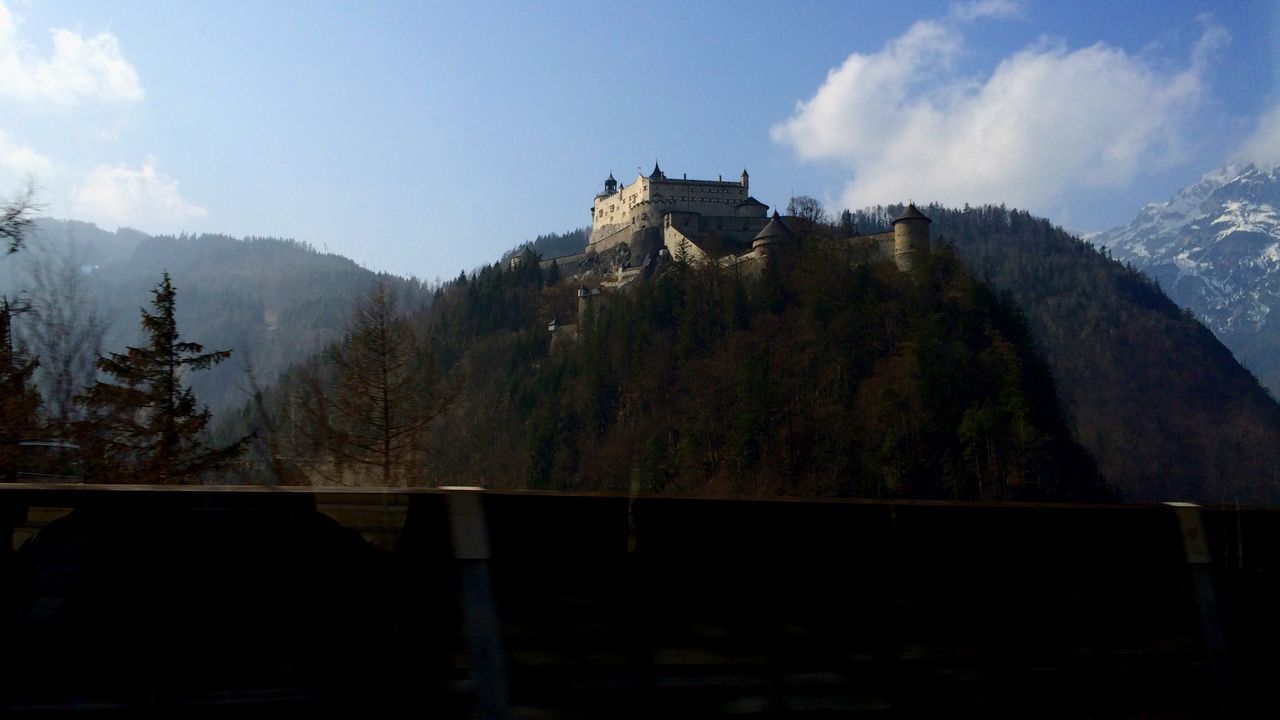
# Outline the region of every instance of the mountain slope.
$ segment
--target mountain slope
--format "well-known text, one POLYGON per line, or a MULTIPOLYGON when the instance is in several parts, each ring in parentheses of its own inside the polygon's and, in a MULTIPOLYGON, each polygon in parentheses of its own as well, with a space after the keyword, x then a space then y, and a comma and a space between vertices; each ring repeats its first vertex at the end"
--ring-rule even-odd
MULTIPOLYGON (((28 249, 8 261, 1 293, 32 287, 32 279, 23 272, 24 264, 42 257, 57 263, 69 257, 68 248, 74 244, 74 264, 82 269, 81 283, 88 303, 107 324, 101 351, 118 351, 140 340, 140 308, 149 307, 151 290, 167 270, 177 291, 177 320, 183 339, 201 343, 208 349, 232 349, 231 361, 189 378, 198 398, 217 413, 243 404, 248 395, 247 363, 252 363, 258 384, 268 384, 293 363, 305 359, 339 337, 353 303, 380 279, 391 283, 403 307, 418 308, 429 302, 430 295, 420 281, 375 273, 342 256, 317 252, 306 243, 269 238, 238 239, 219 235, 150 236, 126 229, 111 234, 86 223, 43 220, 28 249)), ((32 318, 20 318, 19 323, 36 321, 32 318)))
MULTIPOLYGON (((1080 442, 1092 453, 1108 482, 1128 501, 1190 500, 1208 502, 1274 503, 1280 500, 1280 407, 1208 329, 1166 297, 1148 277, 1108 258, 1092 246, 1024 212, 991 207, 954 210, 935 207, 924 210, 934 220, 933 232, 946 238, 974 270, 1014 298, 1026 313, 1031 330, 1055 377, 1059 393, 1080 442)), ((869 233, 885 227, 901 208, 892 207, 857 214, 858 229, 869 233)))
POLYGON ((1093 238, 1117 259, 1129 263, 1158 281, 1173 300, 1196 313, 1274 393, 1280 393, 1280 313, 1271 312, 1280 308, 1280 166, 1264 167, 1249 165, 1229 165, 1204 175, 1198 182, 1174 195, 1169 201, 1146 206, 1128 226, 1107 231, 1093 238))
MULTIPOLYGON (((438 369, 453 401, 406 467, 408 480, 536 488, 705 494, 1000 499, 1097 499, 1110 497, 1086 453, 1069 436, 1044 362, 1033 352, 1022 316, 944 249, 906 275, 889 262, 852 266, 842 241, 815 241, 758 275, 718 266, 663 262, 652 279, 597 298, 572 327, 548 332, 546 317, 574 321, 578 284, 546 286, 536 263, 495 265, 447 284, 431 307, 409 319, 431 360, 420 364, 438 369)), ((378 483, 381 478, 358 472, 371 459, 343 444, 343 438, 376 435, 376 426, 344 426, 331 456, 307 436, 318 399, 340 397, 342 388, 372 386, 334 363, 332 352, 290 372, 271 393, 275 447, 309 482, 378 483), (308 452, 291 451, 300 435, 308 452)), ((401 402, 428 403, 433 390, 401 402)))

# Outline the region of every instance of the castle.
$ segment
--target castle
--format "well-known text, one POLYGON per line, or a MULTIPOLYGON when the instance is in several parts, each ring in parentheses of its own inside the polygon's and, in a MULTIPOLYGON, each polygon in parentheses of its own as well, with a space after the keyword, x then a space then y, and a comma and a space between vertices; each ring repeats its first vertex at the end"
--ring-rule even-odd
MULTIPOLYGON (((592 206, 592 226, 584 254, 587 258, 611 251, 623 256, 617 264, 617 283, 622 284, 633 259, 650 261, 656 256, 681 254, 693 261, 715 261, 727 265, 751 262, 794 245, 799 231, 813 232, 801 218, 781 216, 775 211, 770 218, 767 205, 749 195, 749 176, 745 168, 738 181, 671 179, 656 164, 648 177, 639 173, 631 185, 620 185, 610 173, 592 206)), ((853 247, 870 256, 893 260, 903 272, 912 269, 916 258, 929 254, 929 219, 910 203, 903 215, 893 221, 893 232, 843 238, 853 247)))
MULTIPOLYGON (((553 265, 582 282, 578 291, 578 319, 583 318, 605 290, 622 290, 653 273, 664 261, 682 257, 691 262, 714 262, 727 267, 737 266, 748 272, 757 272, 769 258, 787 254, 797 248, 802 235, 830 236, 831 229, 800 217, 768 214, 768 206, 749 195, 749 176, 745 168, 738 181, 669 179, 657 164, 648 176, 639 174, 631 185, 621 187, 611 172, 593 203, 591 233, 582 253, 543 261, 543 268, 553 265)), ((849 246, 854 262, 892 261, 905 273, 930 252, 930 220, 911 203, 892 223, 892 232, 837 238, 849 246)), ((561 335, 576 336, 576 325, 562 325, 553 317, 547 329, 561 335)))
POLYGON ((592 209, 592 230, 585 252, 601 252, 626 242, 633 256, 642 257, 665 246, 669 249, 682 237, 689 241, 714 233, 727 245, 749 246, 754 237, 767 223, 767 206, 749 195, 749 176, 744 168, 739 181, 670 179, 655 162, 654 170, 647 176, 638 174, 633 184, 620 186, 610 173, 602 192, 596 196, 592 209))

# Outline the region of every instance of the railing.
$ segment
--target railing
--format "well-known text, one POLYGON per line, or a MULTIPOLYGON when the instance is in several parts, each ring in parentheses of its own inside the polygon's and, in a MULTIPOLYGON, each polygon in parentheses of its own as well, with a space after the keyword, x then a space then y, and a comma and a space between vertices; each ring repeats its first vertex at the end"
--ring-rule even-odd
POLYGON ((205 714, 215 711, 335 710, 365 717, 415 712, 447 717, 857 716, 863 714, 924 717, 998 713, 1007 716, 1190 717, 1262 712, 1279 665, 1273 649, 1280 632, 1280 514, 1266 509, 765 499, 715 499, 452 490, 41 486, 0 486, 0 525, 12 539, 0 548, 0 600, 6 644, 0 712, 205 714))

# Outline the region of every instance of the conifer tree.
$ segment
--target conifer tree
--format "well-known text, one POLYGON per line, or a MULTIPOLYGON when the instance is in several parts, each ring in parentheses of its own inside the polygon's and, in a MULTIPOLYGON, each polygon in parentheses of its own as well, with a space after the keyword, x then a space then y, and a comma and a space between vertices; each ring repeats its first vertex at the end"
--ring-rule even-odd
POLYGON ((142 310, 142 325, 147 335, 147 344, 99 358, 97 368, 115 382, 99 381, 82 397, 89 417, 79 424, 82 449, 87 450, 86 465, 92 480, 113 480, 125 476, 148 482, 178 482, 226 463, 241 450, 242 441, 223 448, 209 448, 200 437, 211 419, 209 408, 197 405, 196 397, 182 379, 187 372, 207 369, 229 358, 230 350, 206 352, 201 344, 181 341, 175 318, 175 291, 167 272, 153 291, 153 312, 142 310))
POLYGON ((414 464, 423 457, 426 427, 447 407, 449 399, 439 388, 431 354, 420 347, 412 327, 398 316, 388 287, 381 282, 357 305, 344 339, 328 355, 336 376, 330 389, 314 374, 306 378, 297 400, 306 426, 294 445, 301 444, 304 452, 326 451, 339 474, 347 467, 364 468, 365 472, 372 471, 381 485, 402 485, 423 469, 414 464))
POLYGON ((38 424, 37 411, 40 404, 40 396, 31 386, 31 376, 37 366, 37 360, 29 357, 13 344, 11 328, 12 318, 16 311, 5 296, 0 296, 0 480, 10 482, 17 480, 20 441, 30 436, 38 424))

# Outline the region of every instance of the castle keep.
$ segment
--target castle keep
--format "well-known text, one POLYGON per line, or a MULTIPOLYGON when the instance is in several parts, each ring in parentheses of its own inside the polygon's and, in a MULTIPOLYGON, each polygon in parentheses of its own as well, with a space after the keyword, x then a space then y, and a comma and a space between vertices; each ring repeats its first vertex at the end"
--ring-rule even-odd
MULTIPOLYGON (((639 174, 630 185, 620 185, 611 172, 593 203, 591 233, 582 253, 541 261, 544 268, 552 266, 579 282, 577 319, 588 317, 590 307, 604 297, 604 291, 624 291, 635 282, 645 280, 674 258, 740 268, 743 272, 760 272, 769 258, 781 258, 793 252, 804 237, 811 236, 848 244, 851 262, 891 261, 905 273, 930 253, 930 220, 911 203, 892 223, 892 232, 867 235, 840 236, 836 228, 794 216, 768 215, 768 206, 749 195, 749 176, 745 168, 738 181, 669 179, 656 163, 649 176, 639 174)), ((576 325, 563 325, 553 317, 547 328, 559 336, 576 336, 576 325)))
POLYGON ((670 179, 656 163, 649 176, 638 175, 630 185, 619 185, 611 173, 592 205, 592 229, 586 252, 603 252, 626 242, 633 257, 642 258, 666 245, 671 229, 691 240, 714 233, 724 243, 749 247, 753 238, 767 223, 767 206, 749 195, 749 176, 745 168, 738 181, 670 179))
MULTIPOLYGON (((587 259, 610 251, 619 256, 616 284, 625 284, 640 273, 640 260, 647 264, 660 257, 681 254, 694 261, 715 261, 728 265, 762 259, 766 253, 784 251, 796 242, 797 231, 814 232, 803 219, 768 215, 768 206, 750 196, 750 178, 744 169, 738 182, 702 181, 685 177, 672 179, 654 162, 652 174, 637 174, 632 184, 619 184, 611 172, 591 207, 591 235, 583 252, 587 259)), ((891 260, 905 272, 929 252, 929 219, 912 204, 893 223, 893 232, 843 238, 862 258, 891 260)))
POLYGON ((929 251, 929 219, 911 203, 892 223, 892 232, 838 237, 838 229, 793 216, 769 215, 767 206, 749 194, 749 175, 744 169, 738 181, 670 179, 656 163, 650 175, 639 174, 630 185, 620 185, 611 172, 593 203, 591 233, 582 253, 543 261, 578 279, 596 278, 589 292, 579 300, 589 304, 602 290, 619 289, 647 277, 672 258, 682 257, 691 262, 714 262, 724 266, 741 266, 744 271, 757 271, 768 257, 791 252, 804 236, 814 235, 848 244, 853 262, 892 261, 901 271, 910 271, 929 251))

